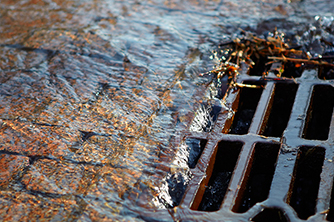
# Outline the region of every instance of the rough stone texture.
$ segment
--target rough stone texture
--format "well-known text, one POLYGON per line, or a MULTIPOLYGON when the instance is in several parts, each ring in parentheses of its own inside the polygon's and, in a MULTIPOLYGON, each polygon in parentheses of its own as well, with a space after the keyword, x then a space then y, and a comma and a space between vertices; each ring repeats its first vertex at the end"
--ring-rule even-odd
POLYGON ((66 155, 66 153, 69 153, 68 146, 69 144, 78 139, 80 139, 79 134, 68 132, 69 130, 62 128, 55 127, 49 126, 43 126, 33 123, 24 121, 10 120, 3 120, 0 130, 1 134, 0 141, 0 150, 8 152, 12 152, 25 155, 32 156, 55 156, 66 155))
POLYGON ((12 179, 15 179, 15 177, 19 177, 23 172, 24 168, 28 166, 29 164, 29 158, 24 156, 12 155, 4 154, 0 154, 0 187, 6 187, 12 179))
POLYGON ((96 182, 97 172, 98 167, 88 165, 78 164, 73 164, 46 159, 41 159, 36 161, 30 168, 22 178, 21 182, 25 187, 29 191, 33 191, 45 193, 58 194, 60 195, 71 194, 77 195, 85 193, 87 189, 92 183, 96 182))
POLYGON ((69 199, 48 197, 48 198, 27 194, 23 192, 17 192, 1 191, 0 196, 0 221, 51 221, 49 220, 57 221, 61 221, 65 219, 63 218, 68 218, 80 211, 80 207, 77 201, 69 199))

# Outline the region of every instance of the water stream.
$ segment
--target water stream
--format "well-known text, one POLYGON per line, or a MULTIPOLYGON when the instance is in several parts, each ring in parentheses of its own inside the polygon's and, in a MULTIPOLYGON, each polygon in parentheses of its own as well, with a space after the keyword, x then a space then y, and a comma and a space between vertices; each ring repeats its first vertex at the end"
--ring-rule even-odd
MULTIPOLYGON (((0 172, 3 177, 0 181, 0 220, 68 220, 93 221, 100 220, 127 221, 142 221, 140 212, 174 206, 178 200, 180 189, 171 186, 186 185, 190 177, 188 159, 182 158, 188 151, 178 150, 171 142, 176 133, 191 126, 198 104, 202 104, 204 112, 207 104, 215 104, 212 109, 219 109, 217 99, 204 94, 212 77, 199 77, 200 73, 210 70, 216 62, 210 58, 219 43, 238 37, 241 33, 240 28, 260 35, 273 31, 276 27, 291 39, 290 44, 307 45, 313 54, 323 54, 328 48, 321 43, 322 38, 329 42, 334 43, 334 2, 330 0, 262 0, 142 0, 119 1, 113 0, 40 0, 1 0, 0 8, 0 160, 2 164, 0 172), (180 154, 181 161, 176 161, 180 154)), ((204 125, 203 130, 210 130, 211 125, 204 125)))

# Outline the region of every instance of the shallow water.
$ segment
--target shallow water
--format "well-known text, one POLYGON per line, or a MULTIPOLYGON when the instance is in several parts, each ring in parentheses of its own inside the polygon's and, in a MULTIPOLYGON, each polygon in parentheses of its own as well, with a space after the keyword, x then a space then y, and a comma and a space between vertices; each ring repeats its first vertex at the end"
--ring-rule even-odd
POLYGON ((253 1, 249 0, 227 1, 218 0, 132 1, 111 1, 105 0, 85 1, 33 0, 19 1, 5 0, 0 3, 0 156, 1 164, 0 219, 5 220, 49 219, 58 220, 62 219, 87 221, 100 220, 142 220, 141 212, 166 207, 168 199, 173 199, 168 191, 168 180, 182 181, 173 184, 185 184, 190 177, 187 164, 175 161, 174 156, 179 154, 173 144, 173 136, 189 126, 199 104, 207 104, 211 97, 204 94, 211 77, 199 77, 199 73, 207 71, 216 63, 210 57, 219 43, 239 36, 240 28, 254 32, 260 35, 277 28, 291 38, 291 44, 305 44, 313 55, 324 53, 327 48, 320 44, 321 37, 334 43, 334 2, 330 0, 253 1))

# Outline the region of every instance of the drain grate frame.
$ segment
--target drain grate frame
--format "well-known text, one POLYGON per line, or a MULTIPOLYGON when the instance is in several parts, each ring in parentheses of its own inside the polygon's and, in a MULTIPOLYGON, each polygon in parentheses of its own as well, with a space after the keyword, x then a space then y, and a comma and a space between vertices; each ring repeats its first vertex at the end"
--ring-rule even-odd
MULTIPOLYGON (((306 136, 308 129, 312 123, 312 112, 323 112, 313 107, 316 102, 315 90, 333 91, 334 80, 319 79, 317 70, 304 70, 300 77, 293 79, 269 79, 265 81, 259 76, 251 76, 246 73, 241 73, 237 79, 237 83, 249 83, 264 86, 260 95, 247 131, 242 133, 231 133, 235 116, 240 106, 240 93, 244 90, 239 88, 229 91, 225 99, 225 103, 219 112, 210 132, 196 132, 189 129, 178 134, 174 140, 173 145, 177 146, 188 138, 195 138, 206 142, 196 165, 190 169, 193 177, 189 182, 179 205, 170 210, 167 219, 172 215, 173 220, 188 221, 220 221, 224 220, 243 221, 264 221, 266 217, 272 217, 276 221, 334 221, 334 210, 329 208, 334 204, 333 184, 334 168, 334 139, 333 103, 325 106, 324 115, 327 115, 327 123, 320 126, 327 129, 317 129, 329 135, 314 138, 306 136), (298 179, 298 167, 302 165, 300 161, 300 153, 306 152, 305 148, 312 150, 321 150, 320 154, 323 158, 314 177, 319 178, 319 182, 316 188, 314 201, 310 209, 301 212, 297 201, 295 201, 296 192, 294 188, 298 179), (218 207, 203 207, 203 202, 207 191, 212 185, 211 178, 219 161, 225 161, 219 157, 219 148, 221 143, 242 144, 239 148, 234 168, 222 186, 227 186, 225 191, 220 192, 218 207), (258 144, 272 147, 270 164, 266 167, 271 167, 271 171, 266 193, 259 199, 249 196, 250 202, 248 207, 240 208, 245 195, 249 178, 254 174, 254 168, 259 168, 259 158, 268 158, 263 155, 258 155, 256 151, 258 144), (277 134, 264 133, 272 112, 285 102, 274 102, 279 97, 287 97, 284 93, 274 93, 278 90, 291 90, 293 98, 288 99, 288 105, 285 109, 285 122, 277 134)), ((161 219, 163 214, 159 214, 161 219)), ((324 104, 323 100, 320 104, 324 104)))

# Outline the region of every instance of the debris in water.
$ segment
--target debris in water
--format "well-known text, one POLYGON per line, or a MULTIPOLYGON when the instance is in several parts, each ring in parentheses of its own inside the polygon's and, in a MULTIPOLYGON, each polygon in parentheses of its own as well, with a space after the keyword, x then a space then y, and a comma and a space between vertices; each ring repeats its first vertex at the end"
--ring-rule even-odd
MULTIPOLYGON (((297 49, 301 47, 290 47, 285 41, 285 34, 277 31, 277 28, 273 33, 269 33, 267 37, 263 38, 258 37, 251 33, 242 30, 244 37, 221 43, 218 51, 214 52, 214 56, 220 63, 210 71, 200 74, 200 76, 215 74, 215 80, 219 83, 224 76, 228 76, 229 88, 238 87, 254 87, 237 83, 236 82, 236 78, 239 74, 240 70, 248 69, 248 74, 252 76, 253 75, 262 76, 262 80, 284 80, 287 78, 294 80, 305 69, 319 67, 319 77, 324 76, 324 78, 332 75, 326 73, 333 73, 334 66, 332 54, 317 55, 313 56, 309 52, 297 49), (275 74, 277 78, 268 77, 269 70, 270 71, 275 74)), ((324 41, 323 41, 327 45, 332 44, 324 41)))

